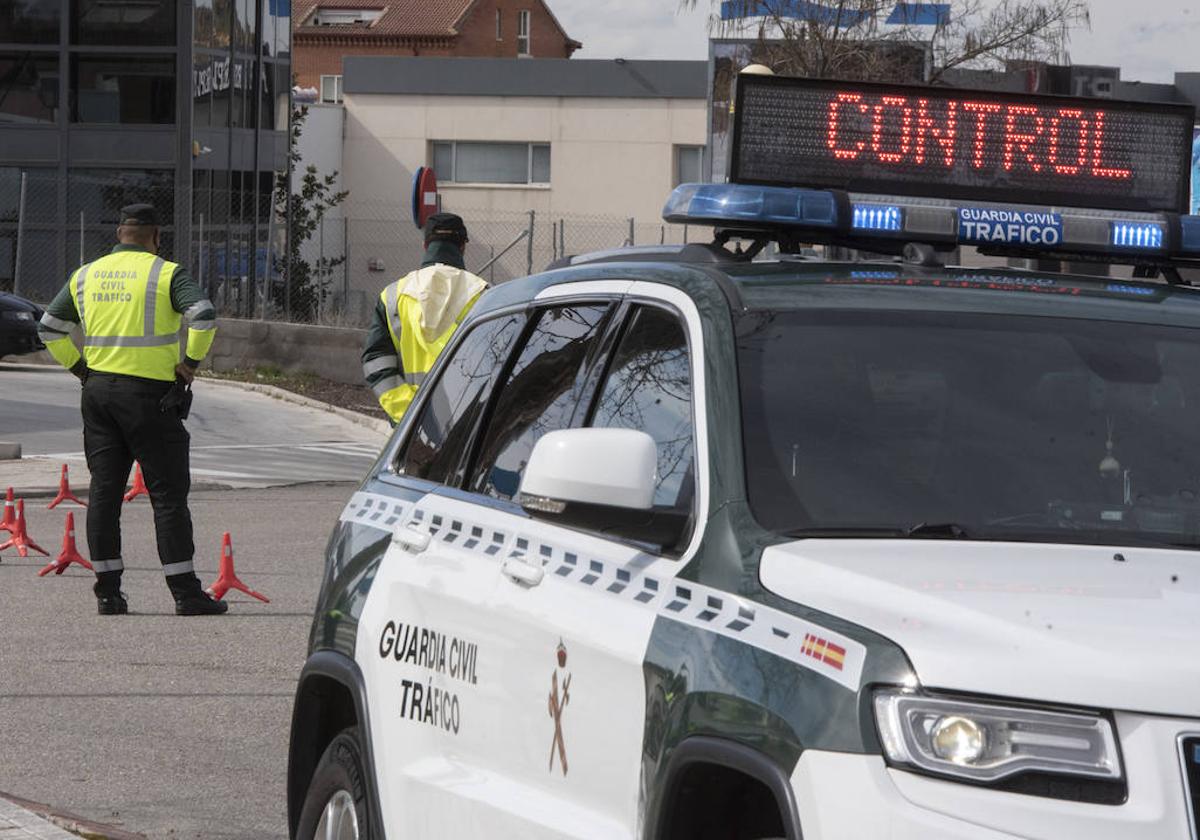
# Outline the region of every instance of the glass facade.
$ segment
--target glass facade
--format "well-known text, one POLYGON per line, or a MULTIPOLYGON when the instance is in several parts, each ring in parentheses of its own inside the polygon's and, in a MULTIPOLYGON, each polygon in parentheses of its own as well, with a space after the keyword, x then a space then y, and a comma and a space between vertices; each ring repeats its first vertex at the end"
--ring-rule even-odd
POLYGON ((72 60, 71 88, 72 98, 72 123, 171 124, 175 122, 175 64, 173 56, 73 55, 72 60))
POLYGON ((270 217, 276 169, 283 169, 290 86, 290 0, 193 0, 185 5, 171 0, 0 0, 0 271, 0 289, 47 301, 82 259, 92 259, 110 250, 118 207, 137 200, 153 202, 163 222, 163 256, 187 264, 226 312, 248 314, 263 288, 252 281, 266 276, 268 231, 281 223, 270 217))
POLYGON ((59 61, 56 53, 18 52, 0 52, 0 123, 53 123, 57 120, 59 92, 59 61))
POLYGON ((0 0, 0 43, 11 43, 57 45, 60 40, 60 22, 62 11, 62 0, 0 0))
POLYGON ((172 0, 71 0, 71 43, 81 45, 128 46, 140 47, 151 46, 173 46, 176 42, 176 3, 172 0))

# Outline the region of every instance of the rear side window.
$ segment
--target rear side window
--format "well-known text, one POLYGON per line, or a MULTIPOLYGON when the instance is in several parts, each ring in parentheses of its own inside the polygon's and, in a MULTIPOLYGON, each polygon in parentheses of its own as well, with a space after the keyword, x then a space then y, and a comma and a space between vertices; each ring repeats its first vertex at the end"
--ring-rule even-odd
POLYGON ((609 308, 607 304, 557 307, 542 310, 499 395, 476 461, 477 466, 469 489, 502 499, 511 499, 516 496, 522 475, 536 441, 547 432, 570 427, 578 405, 585 371, 603 330, 609 308))
POLYGON ((524 317, 514 315, 485 322, 475 326, 454 351, 454 355, 445 366, 421 408, 421 414, 399 459, 398 470, 406 475, 446 484, 461 464, 474 426, 486 403, 489 385, 504 365, 523 325, 524 317))
POLYGON ((614 355, 593 414, 591 426, 638 429, 647 432, 656 442, 658 453, 658 484, 654 500, 655 506, 685 512, 690 510, 694 496, 694 460, 691 368, 686 334, 677 316, 661 307, 641 306, 634 311, 614 355))

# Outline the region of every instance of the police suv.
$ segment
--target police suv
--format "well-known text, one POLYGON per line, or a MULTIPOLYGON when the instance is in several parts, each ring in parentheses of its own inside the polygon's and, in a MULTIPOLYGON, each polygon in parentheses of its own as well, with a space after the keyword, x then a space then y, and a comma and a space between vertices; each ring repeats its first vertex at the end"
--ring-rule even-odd
POLYGON ((1046 838, 1195 839, 1200 780, 1200 297, 1182 278, 1200 255, 1200 218, 1183 215, 1193 113, 1185 107, 752 76, 738 80, 730 183, 679 186, 664 209, 666 220, 713 226, 713 243, 592 253, 487 292, 461 327, 335 528, 294 712, 288 781, 290 829, 299 838, 661 838, 665 840, 1046 838), (962 245, 986 254, 1070 261, 1081 272, 945 267, 962 245), (882 256, 844 263, 804 257, 811 242, 882 256))

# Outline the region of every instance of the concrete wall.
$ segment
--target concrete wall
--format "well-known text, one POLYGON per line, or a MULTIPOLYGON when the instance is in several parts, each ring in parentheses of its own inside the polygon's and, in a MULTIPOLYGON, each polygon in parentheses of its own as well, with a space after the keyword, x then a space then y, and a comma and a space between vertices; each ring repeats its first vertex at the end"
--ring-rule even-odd
POLYGON ((308 372, 323 378, 348 384, 362 384, 360 355, 367 331, 356 329, 233 319, 218 319, 217 337, 205 365, 217 371, 226 371, 237 368, 250 369, 262 365, 275 365, 290 373, 308 372))
MULTIPOLYGON (((289 373, 310 373, 326 379, 347 384, 362 384, 361 353, 367 330, 252 320, 219 318, 217 334, 212 350, 201 366, 221 372, 236 369, 251 369, 264 365, 274 365, 289 373)), ((13 363, 58 365, 49 352, 45 350, 30 354, 5 357, 4 361, 13 363)), ((181 332, 181 340, 186 342, 186 334, 181 332)))
MULTIPOLYGON (((293 170, 293 190, 299 192, 307 165, 316 166, 318 175, 323 177, 343 169, 343 147, 344 109, 339 105, 314 103, 307 105, 307 115, 296 147, 302 160, 293 170)), ((327 216, 341 216, 341 206, 329 211, 327 216)), ((340 173, 334 185, 334 191, 343 189, 340 173)))

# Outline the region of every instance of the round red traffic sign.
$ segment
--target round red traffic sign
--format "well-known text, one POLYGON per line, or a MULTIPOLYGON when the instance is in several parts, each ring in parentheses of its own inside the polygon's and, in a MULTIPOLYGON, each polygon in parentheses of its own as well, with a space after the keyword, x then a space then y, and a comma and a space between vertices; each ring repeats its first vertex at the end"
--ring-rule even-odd
POLYGON ((421 230, 430 216, 438 211, 438 198, 436 177, 434 171, 427 167, 419 167, 413 177, 412 206, 413 220, 416 227, 421 230))

